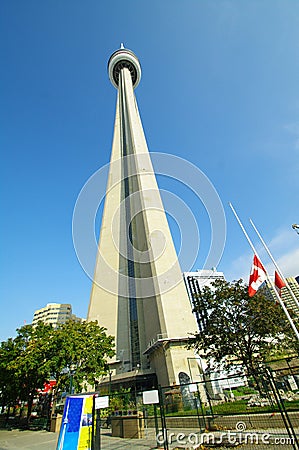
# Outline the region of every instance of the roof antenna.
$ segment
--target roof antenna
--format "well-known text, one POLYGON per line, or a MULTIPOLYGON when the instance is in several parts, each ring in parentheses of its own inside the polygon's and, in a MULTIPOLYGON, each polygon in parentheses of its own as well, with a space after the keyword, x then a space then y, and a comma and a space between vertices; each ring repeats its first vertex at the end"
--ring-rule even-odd
POLYGON ((123 43, 120 44, 120 49, 124 49, 125 48, 123 43))

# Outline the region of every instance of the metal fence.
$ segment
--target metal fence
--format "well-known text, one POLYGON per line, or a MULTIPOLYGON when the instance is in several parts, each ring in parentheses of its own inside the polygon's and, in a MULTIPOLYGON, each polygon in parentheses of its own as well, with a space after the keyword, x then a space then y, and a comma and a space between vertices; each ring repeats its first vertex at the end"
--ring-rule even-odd
POLYGON ((190 444, 245 444, 250 445, 265 444, 290 444, 292 448, 299 448, 297 437, 299 433, 299 373, 298 368, 293 368, 293 374, 286 373, 286 370, 280 371, 262 370, 255 374, 254 379, 243 376, 207 379, 204 381, 177 386, 173 386, 161 389, 161 397, 165 416, 167 433, 172 436, 172 440, 186 441, 190 444), (178 439, 177 429, 187 436, 178 439), (198 430, 188 435, 184 430, 189 429, 198 430))
MULTIPOLYGON (((287 366, 274 369, 262 368, 252 378, 241 375, 225 377, 206 376, 205 380, 163 387, 159 387, 159 404, 143 404, 143 393, 128 389, 109 393, 100 391, 99 395, 109 395, 109 407, 99 410, 101 448, 114 448, 107 438, 114 435, 129 439, 139 438, 140 446, 136 443, 136 448, 151 448, 157 447, 166 449, 175 448, 233 448, 241 443, 243 449, 267 448, 272 444, 279 448, 299 449, 299 366, 287 366)), ((135 448, 132 443, 126 448, 135 448)), ((97 443, 95 450, 100 447, 97 443)))

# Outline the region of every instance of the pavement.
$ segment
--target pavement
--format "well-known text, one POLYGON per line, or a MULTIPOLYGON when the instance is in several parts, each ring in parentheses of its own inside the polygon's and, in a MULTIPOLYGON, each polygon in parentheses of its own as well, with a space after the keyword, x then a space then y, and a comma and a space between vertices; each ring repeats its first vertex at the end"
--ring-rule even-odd
MULTIPOLYGON (((58 438, 58 433, 56 433, 45 431, 33 431, 12 429, 14 430, 0 430, 0 450, 56 450, 56 446, 58 438)), ((102 432, 101 437, 101 449, 104 450, 115 450, 126 449, 147 450, 157 448, 156 446, 154 433, 151 433, 152 437, 148 436, 143 439, 126 439, 111 437, 111 433, 102 432)))
MULTIPOLYGON (((56 450, 56 446, 58 437, 58 433, 54 433, 45 431, 29 431, 13 430, 9 431, 5 430, 0 430, 0 450, 56 450)), ((111 433, 105 433, 101 435, 101 449, 104 450, 133 449, 148 450, 157 448, 155 443, 154 434, 151 439, 149 436, 143 439, 126 439, 111 437, 111 433)))
MULTIPOLYGON (((0 430, 0 450, 56 450, 56 446, 58 437, 58 433, 44 431, 14 430, 0 430)), ((125 439, 111 436, 110 430, 102 430, 100 446, 97 450, 119 450, 124 449, 131 450, 143 450, 164 449, 163 444, 157 448, 155 437, 155 433, 153 429, 147 429, 145 432, 145 437, 141 439, 125 439)), ((242 450, 269 450, 274 447, 278 449, 290 450, 295 448, 286 441, 287 437, 284 434, 280 443, 268 442, 264 445, 260 440, 258 444, 254 443, 241 445, 242 450)), ((194 448, 192 444, 185 442, 185 445, 181 445, 174 439, 169 445, 169 450, 180 449, 189 449, 194 448)), ((226 448, 233 448, 235 445, 229 446, 225 445, 226 448)), ((192 433, 194 439, 195 433, 192 433)), ((178 432, 183 430, 175 430, 178 432)))
POLYGON ((12 429, 14 430, 0 430, 0 450, 42 450, 56 450, 56 446, 58 435, 58 433, 53 433, 46 431, 35 431, 12 429))

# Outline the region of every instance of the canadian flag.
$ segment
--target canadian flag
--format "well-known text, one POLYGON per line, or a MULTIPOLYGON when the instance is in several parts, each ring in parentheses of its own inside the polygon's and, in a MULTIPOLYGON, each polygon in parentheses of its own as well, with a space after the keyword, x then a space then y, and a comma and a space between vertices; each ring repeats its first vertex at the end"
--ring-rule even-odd
POLYGON ((275 273, 275 287, 280 297, 282 292, 281 291, 284 286, 286 286, 285 282, 282 279, 277 272, 276 270, 275 273))
POLYGON ((251 271, 249 280, 248 293, 250 297, 254 296, 259 288, 266 279, 267 278, 266 273, 266 271, 258 257, 254 255, 253 263, 251 271))

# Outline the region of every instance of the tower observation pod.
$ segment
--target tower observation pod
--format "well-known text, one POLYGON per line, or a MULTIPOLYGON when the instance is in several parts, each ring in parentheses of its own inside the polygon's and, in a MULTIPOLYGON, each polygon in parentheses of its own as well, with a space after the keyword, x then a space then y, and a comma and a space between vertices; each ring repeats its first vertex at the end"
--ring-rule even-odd
POLYGON ((190 304, 156 180, 142 125, 134 92, 141 79, 141 69, 139 61, 135 54, 123 46, 111 55, 108 64, 108 72, 111 83, 117 90, 117 98, 111 158, 95 268, 87 320, 96 320, 100 326, 107 328, 107 333, 115 337, 116 358, 111 362, 112 376, 111 383, 150 387, 158 384, 165 386, 185 380, 190 375, 189 360, 194 358, 193 351, 185 349, 189 334, 195 332, 197 328, 190 304))
POLYGON ((119 81, 120 73, 124 68, 128 69, 131 75, 132 82, 134 90, 138 85, 141 78, 141 69, 139 61, 135 54, 131 51, 122 47, 111 55, 108 64, 108 71, 110 80, 117 90, 119 86, 119 81))

